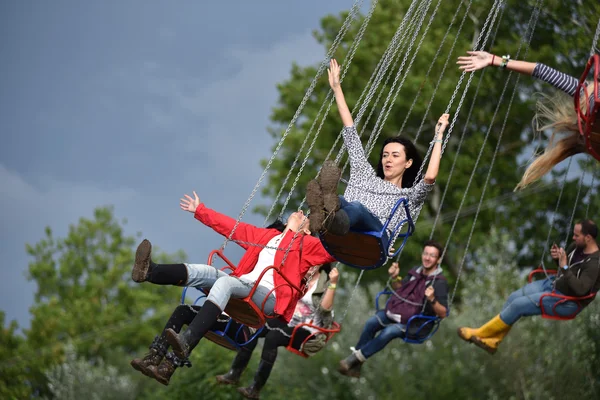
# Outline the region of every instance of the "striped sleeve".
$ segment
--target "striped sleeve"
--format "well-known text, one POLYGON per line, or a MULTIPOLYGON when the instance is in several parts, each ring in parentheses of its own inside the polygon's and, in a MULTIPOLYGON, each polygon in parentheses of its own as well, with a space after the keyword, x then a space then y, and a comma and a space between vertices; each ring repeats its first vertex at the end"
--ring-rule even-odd
POLYGON ((550 84, 559 89, 572 96, 574 96, 579 82, 576 78, 561 72, 553 68, 541 63, 537 63, 533 71, 532 76, 550 84))

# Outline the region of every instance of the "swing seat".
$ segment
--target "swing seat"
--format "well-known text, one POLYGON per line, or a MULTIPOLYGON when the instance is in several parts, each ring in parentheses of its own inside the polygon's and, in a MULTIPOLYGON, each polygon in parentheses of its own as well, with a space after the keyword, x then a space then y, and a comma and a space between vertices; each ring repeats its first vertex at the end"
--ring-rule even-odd
POLYGON ((218 345, 230 350, 237 351, 251 342, 261 333, 264 328, 264 326, 248 336, 245 335, 244 331, 245 325, 240 324, 238 328, 236 329, 233 323, 233 319, 227 316, 228 320, 225 327, 221 330, 217 329, 211 330, 205 334, 204 338, 209 340, 218 345))
MULTIPOLYGON (((409 344, 421 344, 430 339, 438 330, 442 319, 440 317, 421 314, 416 314, 409 318, 406 324, 406 328, 404 332, 400 337, 400 339, 409 344)), ((379 304, 379 300, 380 296, 385 295, 392 296, 393 292, 387 289, 377 293, 375 300, 375 305, 376 311, 381 311, 379 304)), ((386 306, 391 298, 390 296, 386 302, 386 306)), ((449 308, 446 315, 449 316, 449 308)))
MULTIPOLYGON (((280 287, 289 287, 292 292, 295 290, 299 293, 303 292, 296 286, 284 275, 280 271, 280 269, 274 266, 269 266, 263 270, 254 284, 248 296, 240 299, 231 298, 223 311, 236 321, 251 328, 259 329, 265 325, 266 318, 276 318, 280 316, 276 314, 270 315, 264 313, 264 307, 270 294, 280 287), (274 287, 265 297, 259 307, 251 300, 256 290, 265 273, 271 269, 282 277, 286 283, 274 287)), ((209 255, 207 264, 212 266, 213 257, 217 254, 227 265, 220 269, 235 271, 236 267, 230 260, 225 257, 221 250, 213 250, 209 255)), ((199 297, 196 302, 201 298, 209 294, 209 290, 201 290, 205 293, 199 297)), ((183 289, 182 298, 182 304, 184 301, 187 287, 183 289)))
MULTIPOLYGON (((580 301, 591 299, 593 300, 596 296, 596 292, 593 292, 587 295, 579 297, 562 295, 557 293, 554 290, 551 292, 543 294, 540 298, 540 306, 542 314, 541 313, 542 318, 554 320, 571 320, 576 317, 583 307, 580 301), (577 310, 574 312, 566 316, 560 316, 556 314, 556 307, 569 301, 574 302, 577 306, 577 310), (542 306, 543 300, 547 297, 556 299, 560 299, 554 304, 550 313, 542 306)), ((558 270, 544 270, 542 267, 531 271, 528 277, 528 283, 532 282, 534 276, 541 273, 546 273, 552 275, 556 275, 558 270)))
POLYGON ((323 334, 326 336, 326 344, 331 339, 332 339, 335 334, 340 332, 341 326, 337 322, 333 322, 332 327, 328 329, 316 326, 311 323, 302 323, 295 326, 286 349, 287 350, 295 354, 305 358, 310 357, 303 350, 299 350, 293 347, 295 337, 298 330, 304 327, 314 329, 318 331, 313 333, 303 340, 299 348, 303 349, 306 342, 315 337, 316 335, 323 334))
POLYGON ((596 160, 600 161, 600 128, 596 128, 594 133, 594 125, 600 109, 599 82, 598 77, 600 70, 600 55, 594 54, 589 59, 580 80, 574 96, 574 102, 580 134, 584 137, 588 153, 592 155, 596 160), (593 68, 592 96, 594 104, 593 108, 589 108, 589 100, 590 96, 588 92, 588 87, 585 82, 589 74, 593 68), (584 101, 585 111, 581 109, 582 104, 580 99, 582 92, 585 96, 584 101))
POLYGON ((341 236, 326 232, 319 235, 321 241, 325 249, 338 261, 346 265, 363 270, 370 270, 375 269, 385 264, 389 258, 393 258, 401 252, 407 241, 408 237, 412 235, 415 229, 413 221, 411 217, 407 198, 400 198, 396 203, 392 210, 381 231, 363 231, 351 230, 348 234, 341 236), (402 242, 393 254, 389 254, 386 232, 388 226, 390 222, 400 206, 403 206, 407 217, 395 225, 391 238, 402 238, 402 242), (404 233, 398 233, 404 224, 408 224, 408 230, 404 233))

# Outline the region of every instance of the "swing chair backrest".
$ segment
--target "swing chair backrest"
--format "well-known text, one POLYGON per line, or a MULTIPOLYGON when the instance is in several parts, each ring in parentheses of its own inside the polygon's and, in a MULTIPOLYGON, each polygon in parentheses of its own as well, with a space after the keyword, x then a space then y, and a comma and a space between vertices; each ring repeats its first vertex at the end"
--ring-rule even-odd
POLYGON ((406 243, 409 236, 413 234, 415 227, 411 217, 407 198, 400 198, 396 203, 381 231, 362 231, 352 230, 348 234, 341 236, 332 234, 328 232, 319 236, 321 241, 327 251, 340 262, 352 267, 364 270, 370 270, 375 269, 385 264, 389 258, 394 257, 402 250, 406 243), (388 254, 388 246, 384 242, 383 238, 391 220, 401 205, 405 208, 406 218, 398 222, 392 231, 392 238, 397 237, 402 239, 401 243, 392 255, 388 254), (408 227, 407 232, 398 234, 399 230, 407 223, 408 227))
MULTIPOLYGON (((580 133, 585 139, 587 150, 593 157, 600 161, 600 133, 593 132, 594 125, 600 109, 599 85, 600 61, 600 56, 594 53, 589 59, 585 69, 580 79, 579 84, 575 92, 574 99, 575 108, 577 115, 579 129, 580 133), (586 83, 586 79, 593 67, 592 97, 594 105, 591 109, 589 106, 589 101, 590 97, 586 83), (583 100, 585 102, 585 113, 581 108, 581 95, 585 96, 583 100)), ((596 129, 597 132, 600 131, 600 129, 596 129)))
POLYGON ((317 330, 317 332, 313 332, 305 339, 302 342, 298 347, 299 349, 303 349, 306 342, 314 338, 315 336, 324 334, 326 338, 326 343, 331 339, 332 339, 335 334, 340 332, 341 326, 336 322, 332 322, 332 327, 328 329, 316 326, 311 323, 302 323, 295 326, 286 349, 291 352, 302 357, 307 358, 310 356, 302 350, 298 350, 293 346, 297 331, 300 329, 305 327, 317 330))
MULTIPOLYGON (((264 308, 267 300, 271 293, 281 287, 287 287, 292 292, 302 293, 302 290, 295 285, 282 273, 278 267, 273 266, 269 266, 262 271, 247 297, 240 299, 231 298, 228 303, 224 311, 232 318, 236 321, 249 327, 258 329, 265 325, 266 318, 275 318, 279 316, 275 314, 269 315, 264 313, 264 308), (272 269, 274 274, 278 274, 284 279, 285 283, 275 286, 265 297, 260 305, 256 305, 252 300, 252 298, 265 273, 272 269)), ((214 256, 219 256, 227 265, 219 270, 228 270, 235 271, 236 267, 223 253, 222 250, 213 250, 209 255, 207 264, 212 265, 214 256)), ((209 290, 202 290, 204 294, 197 298, 195 304, 199 299, 208 295, 209 290)), ((182 304, 184 304, 185 296, 188 287, 183 289, 182 298, 182 304)))
MULTIPOLYGON (((416 314, 409 318, 406 324, 406 329, 403 335, 400 337, 404 342, 414 344, 421 344, 431 338, 437 331, 442 318, 435 316, 420 314, 416 314)), ((392 291, 386 289, 377 294, 375 300, 375 305, 376 311, 380 311, 384 309, 379 307, 379 300, 380 296, 385 295, 389 296, 394 295, 392 291)), ((391 297, 386 302, 386 307, 391 298, 391 297)), ((449 316, 449 308, 446 315, 449 316)))
MULTIPOLYGON (((596 292, 593 292, 587 295, 579 297, 572 296, 568 296, 557 293, 553 290, 552 292, 546 293, 541 296, 539 302, 542 314, 541 313, 542 318, 557 320, 570 320, 575 318, 582 308, 581 301, 596 298, 596 292), (573 302, 578 306, 576 311, 566 316, 560 316, 556 314, 556 307, 569 301, 573 302), (542 306, 543 300, 547 297, 556 299, 560 299, 554 304, 550 313, 542 306)), ((531 283, 535 275, 545 273, 543 274, 556 275, 558 270, 550 270, 539 268, 531 271, 528 276, 528 283, 531 283)))

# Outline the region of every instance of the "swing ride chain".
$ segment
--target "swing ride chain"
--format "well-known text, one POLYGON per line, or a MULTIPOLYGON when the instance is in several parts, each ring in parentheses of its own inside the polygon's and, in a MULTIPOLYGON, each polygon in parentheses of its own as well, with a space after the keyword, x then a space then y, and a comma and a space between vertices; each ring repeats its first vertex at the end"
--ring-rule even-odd
POLYGON ((547 278, 550 277, 546 271, 544 260, 546 252, 550 245, 550 240, 556 217, 558 213, 559 208, 560 204, 566 185, 568 174, 572 165, 573 157, 570 157, 561 186, 558 198, 556 204, 555 209, 550 222, 550 228, 547 236, 545 245, 544 245, 540 262, 547 278))
POLYGON ((598 170, 596 167, 596 169, 592 175, 592 178, 589 190, 589 194, 588 203, 586 209, 585 218, 588 219, 589 209, 593 199, 592 194, 596 177, 596 175, 598 170))
MULTIPOLYGON (((462 260, 460 264, 454 289, 449 304, 452 304, 455 296, 461 274, 466 260, 467 254, 484 197, 491 175, 492 169, 499 151, 502 138, 505 130, 509 115, 518 87, 520 75, 517 75, 514 86, 503 123, 499 133, 496 146, 490 163, 488 169, 488 173, 483 187, 478 206, 466 244, 462 260)), ((518 58, 525 41, 525 47, 524 58, 526 59, 530 49, 530 45, 537 23, 542 6, 543 0, 537 0, 534 10, 531 15, 526 29, 520 42, 515 58, 518 58)), ((512 74, 512 70, 508 76, 502 92, 499 98, 497 107, 491 120, 482 148, 483 149, 495 120, 509 83, 512 74)), ((474 172, 478 164, 477 161, 474 170, 474 172)))
MULTIPOLYGON (((400 136, 404 131, 405 127, 409 117, 412 113, 413 109, 430 74, 437 59, 454 24, 461 8, 462 2, 457 8, 441 42, 435 54, 427 72, 410 107, 398 133, 400 136)), ((440 74, 426 110, 423 119, 415 137, 415 142, 417 142, 424 123, 425 119, 428 114, 433 101, 446 70, 446 68, 458 39, 472 3, 472 0, 469 1, 466 7, 465 14, 457 31, 454 41, 448 54, 448 56, 440 74)))
POLYGON ((409 44, 397 73, 385 101, 378 119, 371 135, 370 143, 365 150, 367 158, 369 156, 382 130, 400 91, 402 88, 410 70, 427 34, 441 2, 438 1, 437 6, 431 16, 408 66, 404 72, 406 62, 418 36, 428 11, 431 5, 432 0, 425 2, 426 6, 422 9, 420 17, 419 17, 409 44), (402 79, 399 85, 397 84, 402 74, 402 79))
POLYGON ((364 0, 355 0, 352 8, 328 52, 326 58, 321 64, 318 70, 294 115, 273 153, 241 211, 231 232, 222 245, 220 250, 223 250, 227 244, 232 239, 236 229, 255 195, 266 174, 295 123, 308 100, 312 94, 319 78, 327 66, 328 61, 337 49, 338 46, 348 30, 351 22, 357 14, 364 0))
POLYGON ((574 220, 575 214, 579 200, 584 180, 586 174, 586 170, 584 169, 583 168, 581 176, 579 180, 578 189, 571 216, 569 223, 567 226, 567 233, 565 239, 565 246, 568 241, 571 234, 571 228, 574 220))
MULTIPOLYGON (((324 107, 328 99, 330 99, 327 109, 323 115, 323 117, 311 144, 307 152, 303 162, 297 174, 279 215, 282 216, 285 211, 301 175, 308 161, 316 142, 318 136, 321 131, 334 100, 333 91, 329 90, 326 98, 313 122, 311 129, 312 130, 316 122, 319 118, 324 107)), ((378 0, 374 0, 369 11, 362 24, 352 46, 340 78, 340 85, 344 79, 354 58, 356 52, 377 5, 378 0)), ((300 209, 304 203, 304 199, 298 209, 300 209)))

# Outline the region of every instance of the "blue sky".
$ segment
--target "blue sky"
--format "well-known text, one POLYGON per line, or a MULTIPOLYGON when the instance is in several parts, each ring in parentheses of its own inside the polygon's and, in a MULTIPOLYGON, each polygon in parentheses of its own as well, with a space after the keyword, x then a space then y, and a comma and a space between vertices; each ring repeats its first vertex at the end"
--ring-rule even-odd
MULTIPOLYGON (((196 190, 206 205, 236 217, 261 174, 260 159, 269 156, 273 141, 267 133, 270 111, 277 101, 276 84, 288 78, 292 61, 304 65, 319 63, 327 52, 311 36, 323 16, 351 8, 353 0, 285 2, 276 1, 248 2, 147 1, 135 0, 104 2, 20 0, 0 2, 0 45, 3 60, 0 64, 0 128, 2 135, 0 150, 0 250, 1 254, 0 309, 27 328, 35 287, 24 278, 29 260, 24 243, 36 243, 43 235, 44 226, 50 226, 59 238, 81 217, 91 217, 95 207, 113 204, 118 218, 127 218, 126 233, 141 232, 168 253, 184 248, 191 261, 203 262, 209 251, 223 243, 221 239, 178 208, 180 195, 196 190)), ((244 220, 261 224, 259 216, 247 215, 244 220)))

